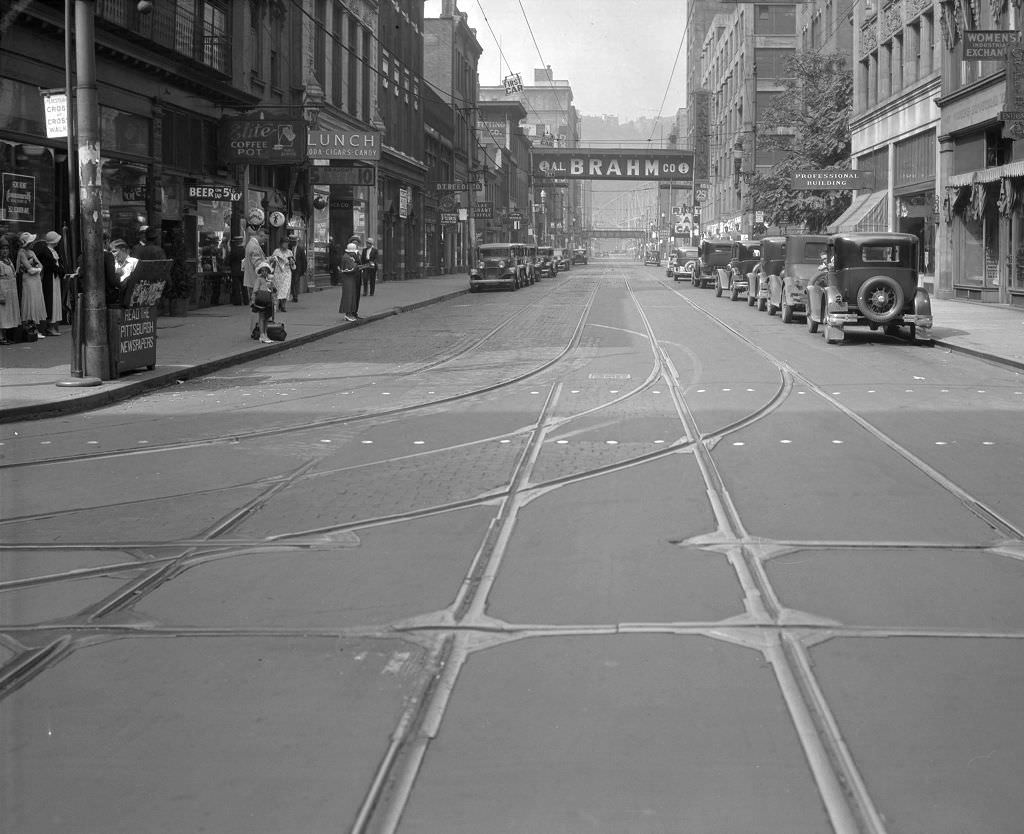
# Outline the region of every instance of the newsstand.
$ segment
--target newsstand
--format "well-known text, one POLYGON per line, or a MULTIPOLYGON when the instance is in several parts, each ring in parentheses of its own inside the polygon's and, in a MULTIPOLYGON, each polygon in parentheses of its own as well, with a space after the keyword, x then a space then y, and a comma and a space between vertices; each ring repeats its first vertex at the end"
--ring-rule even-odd
POLYGON ((170 274, 171 260, 156 261, 139 261, 132 273, 121 285, 120 306, 108 306, 108 344, 110 361, 111 379, 117 379, 123 372, 140 368, 151 370, 156 366, 157 320, 156 306, 162 295, 170 274))

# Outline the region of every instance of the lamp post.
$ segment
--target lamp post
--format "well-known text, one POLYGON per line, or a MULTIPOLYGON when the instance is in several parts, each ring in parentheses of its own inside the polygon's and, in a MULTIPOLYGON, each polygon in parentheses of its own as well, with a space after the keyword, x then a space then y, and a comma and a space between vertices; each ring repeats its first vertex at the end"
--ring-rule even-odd
POLYGON ((539 241, 540 245, 545 245, 546 207, 546 191, 542 189, 540 193, 541 202, 540 207, 541 217, 540 236, 539 241))

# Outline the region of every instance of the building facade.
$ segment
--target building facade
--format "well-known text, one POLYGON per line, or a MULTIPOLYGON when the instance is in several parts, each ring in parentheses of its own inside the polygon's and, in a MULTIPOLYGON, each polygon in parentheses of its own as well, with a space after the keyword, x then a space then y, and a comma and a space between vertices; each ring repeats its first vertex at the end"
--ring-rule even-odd
POLYGON ((936 204, 937 291, 938 296, 1024 307, 1024 143, 1024 124, 1007 117, 1024 109, 1024 50, 1019 43, 1023 11, 1018 3, 973 4, 958 0, 943 2, 931 14, 932 21, 938 16, 935 69, 941 72, 941 94, 937 102, 940 113, 938 132, 938 185, 936 204), (972 59, 965 34, 969 30, 1004 34, 979 59, 972 59))

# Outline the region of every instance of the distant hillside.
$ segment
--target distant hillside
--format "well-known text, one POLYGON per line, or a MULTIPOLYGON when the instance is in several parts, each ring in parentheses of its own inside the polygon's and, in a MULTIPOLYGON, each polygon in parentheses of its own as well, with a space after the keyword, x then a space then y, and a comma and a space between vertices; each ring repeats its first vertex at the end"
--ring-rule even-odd
POLYGON ((613 147, 617 144, 633 147, 641 147, 648 145, 652 148, 663 148, 672 128, 674 116, 668 117, 664 116, 657 120, 644 117, 626 122, 620 122, 619 117, 614 115, 591 116, 583 114, 581 118, 581 145, 585 146, 589 145, 613 147))

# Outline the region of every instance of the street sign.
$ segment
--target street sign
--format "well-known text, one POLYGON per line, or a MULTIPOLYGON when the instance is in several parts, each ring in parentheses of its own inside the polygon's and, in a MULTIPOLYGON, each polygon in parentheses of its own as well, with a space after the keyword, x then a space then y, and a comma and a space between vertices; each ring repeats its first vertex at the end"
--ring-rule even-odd
POLYGON ((68 134, 68 110, 66 93, 62 90, 42 90, 44 107, 46 134, 47 138, 66 138, 68 134))

